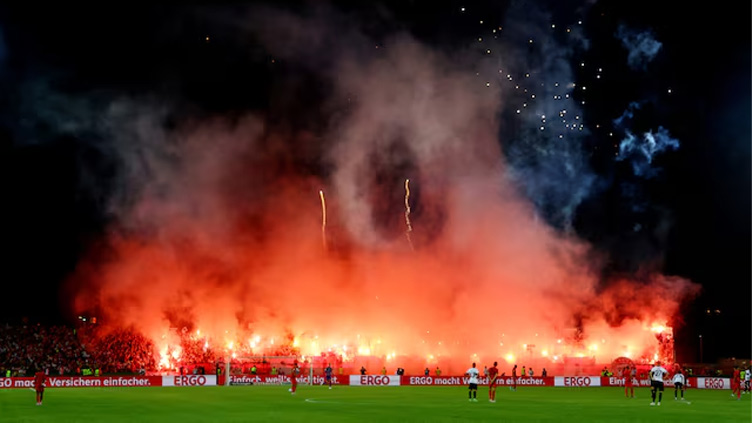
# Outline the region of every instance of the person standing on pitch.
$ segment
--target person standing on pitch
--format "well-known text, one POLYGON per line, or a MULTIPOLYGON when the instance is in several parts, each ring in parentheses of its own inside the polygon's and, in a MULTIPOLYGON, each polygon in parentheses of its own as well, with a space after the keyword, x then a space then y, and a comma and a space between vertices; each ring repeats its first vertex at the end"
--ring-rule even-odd
POLYGON ((297 375, 299 374, 300 370, 297 362, 296 360, 293 364, 290 374, 291 386, 292 387, 288 390, 290 391, 292 395, 295 395, 297 387, 297 375))
POLYGON ((630 398, 634 398, 634 383, 633 374, 632 370, 628 364, 622 371, 622 376, 624 379, 625 393, 625 397, 630 398))
POLYGON ((489 387, 489 402, 495 403, 496 402, 495 398, 498 373, 497 362, 494 362, 492 368, 488 369, 489 387))
POLYGON ((681 369, 678 369, 673 378, 673 382, 675 387, 675 400, 678 400, 677 394, 679 390, 681 393, 681 400, 684 401, 684 388, 686 381, 681 369))
POLYGON ((516 363, 513 367, 512 372, 512 382, 513 386, 510 387, 510 390, 516 391, 517 383, 517 367, 516 363))
POLYGON ((469 390, 468 394, 469 398, 469 401, 473 402, 477 402, 477 388, 479 372, 476 367, 476 363, 472 363, 472 366, 465 374, 470 377, 468 381, 469 385, 469 390))
POLYGON ((657 361, 654 367, 650 369, 651 390, 652 402, 650 403, 651 407, 656 405, 656 392, 658 392, 658 400, 657 405, 660 406, 662 398, 662 394, 664 389, 664 383, 663 378, 669 373, 666 369, 662 367, 660 361, 657 361))
POLYGON ((34 383, 36 395, 36 405, 42 405, 43 396, 45 385, 45 372, 39 371, 35 373, 34 383))
POLYGON ((741 396, 741 379, 739 366, 735 365, 731 381, 731 385, 732 391, 731 396, 737 396, 737 400, 740 400, 741 396))
POLYGON ((329 389, 332 389, 332 374, 333 370, 330 364, 329 363, 325 369, 325 383, 329 385, 329 389))

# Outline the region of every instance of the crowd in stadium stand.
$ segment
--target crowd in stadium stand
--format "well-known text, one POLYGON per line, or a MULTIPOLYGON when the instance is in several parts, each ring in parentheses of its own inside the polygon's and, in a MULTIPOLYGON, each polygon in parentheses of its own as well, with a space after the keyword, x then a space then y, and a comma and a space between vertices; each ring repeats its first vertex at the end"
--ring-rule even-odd
POLYGON ((101 334, 93 330, 94 326, 87 326, 79 328, 79 338, 86 350, 92 356, 89 364, 106 373, 135 373, 156 369, 156 362, 154 356, 154 348, 153 343, 139 333, 132 330, 120 329, 110 332, 101 334))
POLYGON ((74 328, 63 326, 46 326, 37 325, 0 325, 0 376, 23 376, 32 375, 36 371, 43 371, 56 375, 96 375, 100 373, 135 373, 156 368, 152 344, 141 335, 132 331, 120 330, 99 336, 92 328, 94 326, 74 328))
POLYGON ((18 326, 2 325, 0 329, 0 366, 4 377, 10 369, 10 374, 18 376, 33 375, 35 370, 48 370, 57 374, 74 374, 83 366, 87 366, 90 358, 77 337, 74 330, 70 328, 59 326, 26 325, 18 326))
MULTIPOLYGON (((214 373, 218 368, 224 371, 223 356, 211 348, 207 340, 193 335, 186 330, 173 333, 179 338, 179 351, 166 351, 168 356, 179 357, 179 361, 170 361, 168 369, 156 362, 157 352, 152 341, 133 329, 105 330, 98 325, 90 324, 79 325, 75 328, 66 326, 47 326, 36 324, 10 325, 0 325, 0 376, 31 376, 36 371, 44 371, 51 375, 92 375, 120 373, 139 374, 171 370, 183 374, 195 374, 214 373)), ((266 356, 260 357, 246 345, 236 345, 231 363, 231 374, 281 374, 292 364, 282 357, 299 356, 299 351, 291 346, 279 343, 274 351, 266 351, 266 356)), ((342 375, 344 365, 348 373, 357 371, 342 361, 342 357, 329 353, 300 362, 307 375, 309 366, 313 374, 322 374, 326 365, 331 365, 342 375)), ((731 367, 698 365, 687 368, 687 374, 696 376, 729 374, 731 367)))
MULTIPOLYGON (((156 360, 157 352, 152 341, 132 329, 105 330, 98 325, 84 324, 76 327, 58 326, 47 326, 36 324, 10 325, 0 325, 0 376, 31 376, 37 371, 44 371, 51 375, 92 375, 121 373, 142 374, 160 371, 160 367, 156 360)), ((188 333, 179 333, 179 361, 170 363, 180 374, 215 372, 222 361, 208 345, 205 339, 197 339, 188 333)), ((239 360, 233 364, 233 370, 239 373, 250 373, 255 363, 259 374, 270 374, 273 362, 261 360, 239 360)), ((249 348, 239 345, 236 351, 239 357, 247 357, 255 355, 249 348)), ((295 355, 296 351, 291 350, 286 346, 281 346, 273 355, 295 355)), ((174 351, 168 350, 166 355, 171 355, 174 351)))

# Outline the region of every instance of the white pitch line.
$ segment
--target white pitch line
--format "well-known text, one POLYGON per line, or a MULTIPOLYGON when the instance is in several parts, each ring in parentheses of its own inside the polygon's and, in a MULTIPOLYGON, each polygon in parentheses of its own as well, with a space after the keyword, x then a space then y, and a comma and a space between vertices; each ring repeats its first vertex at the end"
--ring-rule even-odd
POLYGON ((365 405, 372 405, 375 403, 368 403, 358 402, 340 401, 324 400, 313 398, 307 398, 306 397, 305 402, 313 403, 330 404, 344 404, 365 405))

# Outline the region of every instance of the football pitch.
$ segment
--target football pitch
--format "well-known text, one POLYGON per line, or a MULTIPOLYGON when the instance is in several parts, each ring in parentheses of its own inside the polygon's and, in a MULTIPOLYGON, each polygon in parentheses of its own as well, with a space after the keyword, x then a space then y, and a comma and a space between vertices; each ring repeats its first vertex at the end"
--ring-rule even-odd
POLYGON ((638 388, 634 399, 625 399, 622 388, 520 388, 515 393, 504 387, 497 389, 497 403, 489 403, 487 395, 488 387, 479 387, 478 402, 468 402, 467 387, 362 387, 336 386, 331 389, 320 386, 300 386, 296 396, 288 392, 287 386, 103 388, 47 388, 43 406, 35 406, 34 393, 31 389, 14 389, 0 390, 0 423, 30 422, 58 423, 75 422, 307 422, 499 422, 748 422, 752 421, 752 395, 742 395, 741 402, 731 397, 729 390, 691 390, 685 393, 687 401, 674 401, 673 390, 665 390, 662 406, 650 406, 649 388, 638 388))

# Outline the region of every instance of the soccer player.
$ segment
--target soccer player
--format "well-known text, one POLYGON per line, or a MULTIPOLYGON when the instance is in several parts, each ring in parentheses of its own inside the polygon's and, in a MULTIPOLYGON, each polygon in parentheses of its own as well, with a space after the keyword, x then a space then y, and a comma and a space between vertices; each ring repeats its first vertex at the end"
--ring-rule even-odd
POLYGON ((737 396, 737 400, 740 400, 741 396, 741 382, 740 371, 738 365, 735 365, 731 382, 732 394, 731 393, 732 398, 735 394, 737 396))
POLYGON ((325 380, 328 385, 329 385, 329 389, 332 389, 332 374, 333 370, 330 364, 329 366, 329 363, 325 369, 325 380))
POLYGON ((654 367, 650 369, 651 391, 652 402, 650 403, 651 407, 656 405, 656 392, 658 392, 658 400, 657 405, 660 406, 662 398, 662 394, 664 389, 664 383, 663 378, 669 373, 666 369, 661 366, 661 362, 657 361, 654 367))
POLYGON ((300 370, 298 366, 298 362, 296 360, 293 364, 290 374, 291 385, 292 385, 290 389, 289 390, 293 396, 294 395, 295 395, 297 387, 297 375, 299 374, 300 370))
POLYGON ((681 400, 684 401, 684 387, 686 383, 685 377, 683 374, 681 369, 678 369, 676 373, 673 378, 673 382, 675 387, 675 400, 678 400, 677 394, 679 390, 681 393, 681 400))
POLYGON ((496 403, 495 397, 497 384, 498 370, 497 366, 497 362, 494 362, 492 367, 488 369, 489 387, 489 402, 496 403))
POLYGON ((510 387, 510 390, 516 391, 517 383, 517 367, 516 363, 513 367, 512 372, 512 380, 513 386, 510 387))
POLYGON ((43 396, 45 384, 45 372, 39 371, 35 373, 34 383, 36 394, 36 405, 42 405, 43 396))
POLYGON ((476 367, 476 363, 472 363, 472 367, 467 370, 465 374, 469 376, 469 390, 468 394, 470 402, 477 402, 477 388, 479 372, 476 367))
POLYGON ((622 371, 622 375, 624 379, 625 391, 625 397, 630 398, 634 398, 634 385, 633 380, 632 369, 627 365, 622 371))
POLYGON ((750 373, 751 371, 749 364, 748 366, 745 373, 744 382, 745 385, 744 390, 745 393, 750 393, 750 381, 751 377, 750 373))

